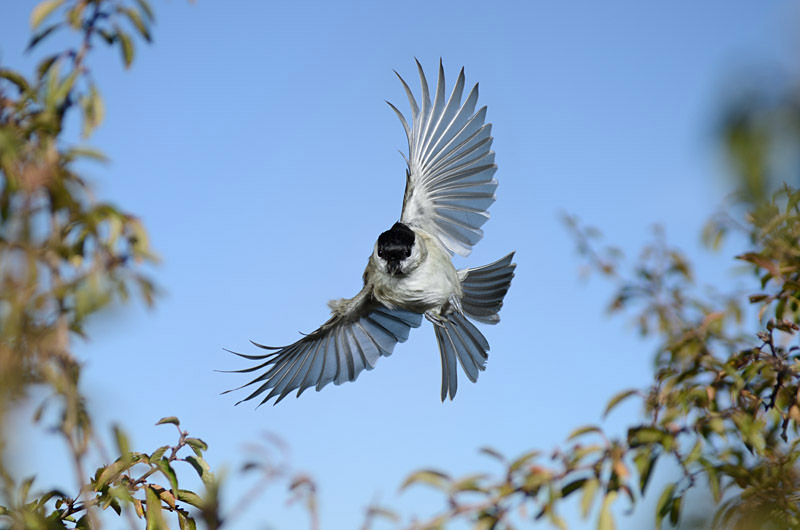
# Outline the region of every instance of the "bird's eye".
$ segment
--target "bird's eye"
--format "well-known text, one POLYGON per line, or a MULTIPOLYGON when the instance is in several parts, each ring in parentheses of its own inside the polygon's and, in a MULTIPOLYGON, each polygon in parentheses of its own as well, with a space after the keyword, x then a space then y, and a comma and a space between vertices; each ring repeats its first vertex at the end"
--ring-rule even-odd
POLYGON ((383 252, 380 248, 378 251, 378 255, 379 257, 383 257, 383 252))
POLYGON ((411 253, 411 249, 409 248, 407 249, 406 250, 405 255, 406 257, 410 257, 411 253))

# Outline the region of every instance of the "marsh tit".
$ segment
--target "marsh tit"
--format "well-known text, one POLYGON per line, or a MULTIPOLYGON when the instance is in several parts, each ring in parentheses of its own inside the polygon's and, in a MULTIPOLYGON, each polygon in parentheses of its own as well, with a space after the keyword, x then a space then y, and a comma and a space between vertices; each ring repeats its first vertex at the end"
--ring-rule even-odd
POLYGON ((329 301, 332 316, 319 328, 289 346, 273 347, 252 343, 268 352, 260 356, 235 353, 258 364, 236 372, 260 374, 242 387, 257 386, 242 402, 264 395, 262 404, 275 397, 275 404, 297 389, 297 396, 312 385, 318 391, 331 382, 338 384, 355 380, 363 370, 372 370, 381 356, 389 356, 397 343, 407 340, 411 328, 420 327, 423 315, 432 323, 442 361, 441 399, 454 398, 457 388, 457 361, 473 383, 486 364, 490 344, 470 320, 495 325, 514 274, 513 252, 498 261, 481 267, 456 270, 451 261, 453 254, 468 256, 483 234, 480 227, 490 218, 487 209, 494 202, 497 183, 493 176, 497 168, 492 149, 491 124, 485 124, 486 106, 475 112, 478 95, 477 83, 461 103, 465 82, 463 67, 449 98, 445 101, 445 79, 440 60, 437 88, 432 102, 424 71, 417 60, 422 100, 418 103, 407 83, 397 74, 409 100, 412 120, 410 126, 402 113, 389 102, 405 129, 409 146, 404 199, 400 220, 378 237, 363 275, 363 289, 352 298, 329 301))

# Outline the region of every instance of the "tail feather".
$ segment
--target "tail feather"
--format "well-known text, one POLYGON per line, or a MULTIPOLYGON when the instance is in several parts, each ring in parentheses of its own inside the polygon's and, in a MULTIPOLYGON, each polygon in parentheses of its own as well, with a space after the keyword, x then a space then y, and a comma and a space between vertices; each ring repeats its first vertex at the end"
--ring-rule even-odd
POLYGON ((488 324, 496 324, 500 319, 498 314, 503 304, 503 300, 510 287, 516 265, 512 263, 514 251, 500 260, 478 268, 460 270, 459 274, 462 278, 463 297, 461 301, 464 312, 473 319, 488 324))
POLYGON ((442 361, 442 377, 441 398, 443 402, 448 395, 453 400, 457 390, 457 378, 456 361, 460 364, 470 381, 476 382, 480 371, 484 371, 488 359, 489 343, 483 335, 470 321, 467 317, 488 324, 496 324, 500 319, 498 313, 502 307, 504 297, 509 289, 516 265, 512 263, 514 252, 495 262, 475 269, 466 269, 459 271, 462 284, 463 296, 461 300, 463 314, 455 312, 447 316, 447 320, 433 326, 439 347, 442 361))
POLYGON ((488 354, 489 346, 488 342, 478 329, 464 316, 458 313, 454 313, 448 316, 448 320, 439 325, 435 325, 434 328, 442 360, 442 381, 441 398, 443 402, 448 395, 453 400, 457 390, 457 381, 456 358, 469 379, 473 382, 477 381, 479 371, 484 371, 488 354))

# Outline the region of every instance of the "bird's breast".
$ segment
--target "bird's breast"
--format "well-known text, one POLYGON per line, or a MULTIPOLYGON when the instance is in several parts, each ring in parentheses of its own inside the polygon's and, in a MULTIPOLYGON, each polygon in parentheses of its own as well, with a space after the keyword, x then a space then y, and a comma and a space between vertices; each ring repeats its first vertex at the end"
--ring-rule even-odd
POLYGON ((461 297, 462 293, 457 273, 450 260, 450 256, 438 248, 429 248, 427 257, 418 267, 409 274, 396 276, 383 273, 377 271, 373 280, 373 294, 378 301, 390 307, 397 307, 421 313, 433 309, 438 309, 447 304, 451 296, 455 295, 461 297))

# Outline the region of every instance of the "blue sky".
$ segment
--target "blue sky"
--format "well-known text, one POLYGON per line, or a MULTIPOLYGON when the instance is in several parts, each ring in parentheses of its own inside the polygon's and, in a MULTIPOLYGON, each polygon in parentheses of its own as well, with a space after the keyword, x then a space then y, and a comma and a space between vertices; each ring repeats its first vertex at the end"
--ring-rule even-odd
MULTIPOLYGON (((90 62, 106 102, 107 120, 90 142, 111 157, 111 165, 87 168, 99 196, 143 217, 162 262, 153 273, 165 292, 154 311, 128 306, 94 320, 90 341, 75 345, 86 364, 83 383, 102 428, 118 420, 131 432, 135 448, 148 451, 173 440, 173 431, 152 424, 164 415, 179 415, 184 427, 208 442, 211 466, 235 470, 248 444, 270 431, 288 442, 293 467, 311 473, 320 485, 322 528, 347 529, 360 525, 366 505, 377 499, 406 513, 426 514, 441 505, 436 495, 420 489, 398 495, 397 488, 409 471, 432 466, 455 474, 496 468, 476 450, 486 444, 512 456, 530 448, 552 449, 576 426, 600 421, 605 402, 616 390, 648 383, 654 345, 637 340, 631 323, 605 315, 609 286, 579 278, 580 261, 560 217, 566 211, 601 229, 612 242, 635 255, 656 222, 665 227, 669 240, 696 255, 702 223, 728 192, 714 134, 719 111, 738 86, 796 67, 791 51, 797 43, 797 8, 789 2, 423 2, 206 2, 155 2, 157 21, 153 46, 138 45, 134 68, 124 72, 115 53, 97 49, 90 62), (456 267, 483 265, 516 249, 517 274, 496 327, 482 327, 492 346, 487 369, 474 386, 462 375, 456 400, 439 403, 440 361, 433 333, 427 323, 356 382, 288 398, 275 407, 232 406, 242 394, 219 396, 220 392, 244 382, 241 377, 212 371, 244 366, 221 348, 252 352, 247 339, 269 344, 289 343, 327 319, 326 300, 355 294, 375 238, 399 217, 404 183, 405 133, 384 99, 409 112, 395 68, 417 92, 415 56, 432 77, 441 56, 450 86, 463 64, 469 85, 478 81, 495 137, 499 186, 484 237, 468 259, 456 258, 456 267)), ((17 1, 4 6, 0 27, 0 61, 28 72, 43 51, 24 56, 31 2, 17 1)), ((292 529, 308 524, 301 509, 285 509, 283 492, 271 488, 233 527, 292 529)), ((20 440, 37 451, 20 465, 20 474, 37 468, 42 485, 56 479, 61 448, 20 418, 20 440)), ((700 260, 700 279, 728 283, 731 248, 700 260)), ((620 435, 637 410, 623 407, 604 425, 620 435)), ((244 489, 241 482, 228 490, 230 502, 244 489)), ((620 528, 634 527, 633 520, 620 520, 620 528)))

